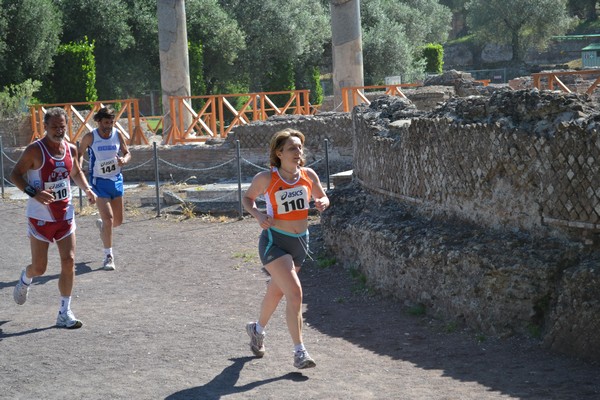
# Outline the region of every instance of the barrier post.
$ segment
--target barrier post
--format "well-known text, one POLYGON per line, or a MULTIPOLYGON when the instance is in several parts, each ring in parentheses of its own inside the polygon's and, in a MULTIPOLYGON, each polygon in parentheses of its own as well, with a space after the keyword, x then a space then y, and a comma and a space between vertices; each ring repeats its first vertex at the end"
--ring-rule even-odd
POLYGON ((241 163, 240 144, 239 140, 240 139, 236 140, 236 148, 238 176, 238 198, 239 216, 239 220, 243 219, 242 193, 241 182, 241 163))
POLYGON ((5 197, 5 186, 4 167, 4 161, 3 163, 4 154, 2 141, 2 137, 0 135, 0 161, 1 189, 1 193, 3 200, 5 197))
POLYGON ((330 190, 330 181, 329 162, 328 139, 324 139, 325 143, 325 152, 326 168, 327 186, 327 190, 330 190))
POLYGON ((159 176, 158 161, 157 146, 156 142, 153 142, 154 157, 155 165, 155 182, 156 190, 157 212, 157 217, 160 217, 161 213, 160 199, 159 190, 159 176))
MULTIPOLYGON (((81 214, 83 207, 82 191, 81 187, 78 187, 79 197, 79 208, 81 214)), ((79 162, 80 148, 80 141, 77 141, 76 143, 78 159, 77 161, 79 162)), ((83 171, 83 166, 81 165, 79 165, 81 171, 85 174, 83 171)))

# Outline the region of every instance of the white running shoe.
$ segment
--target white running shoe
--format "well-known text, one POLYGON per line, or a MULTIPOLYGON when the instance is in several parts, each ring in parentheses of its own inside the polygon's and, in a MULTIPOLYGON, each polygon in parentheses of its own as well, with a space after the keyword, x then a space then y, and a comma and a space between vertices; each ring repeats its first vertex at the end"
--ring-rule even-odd
POLYGON ((58 314, 57 319, 56 325, 59 327, 63 327, 67 329, 77 329, 82 327, 83 323, 75 317, 72 311, 68 310, 67 312, 58 314))
POLYGON ((300 350, 302 351, 297 351, 294 355, 294 367, 298 368, 299 369, 311 368, 316 367, 316 363, 315 362, 310 356, 306 350, 300 350))
POLYGON ((102 232, 103 224, 103 223, 102 219, 97 219, 95 223, 97 228, 102 232))
POLYGON ((113 256, 109 255, 107 255, 103 263, 103 269, 109 271, 115 270, 116 269, 113 256))
POLYGON ((256 322, 249 322, 246 326, 246 330, 251 340, 250 343, 250 347, 253 353, 257 357, 263 357, 265 353, 265 348, 264 343, 265 333, 259 334, 256 331, 256 322))
POLYGON ((13 296, 14 300, 18 305, 22 305, 26 302, 27 298, 28 292, 30 285, 25 284, 22 279, 23 274, 24 275, 25 271, 22 271, 22 272, 16 285, 13 292, 13 296))

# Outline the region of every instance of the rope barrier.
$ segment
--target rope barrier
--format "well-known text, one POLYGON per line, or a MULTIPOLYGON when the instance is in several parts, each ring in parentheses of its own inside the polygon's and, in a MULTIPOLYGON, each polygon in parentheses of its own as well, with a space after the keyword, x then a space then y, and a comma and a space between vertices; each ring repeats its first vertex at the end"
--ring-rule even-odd
POLYGON ((139 168, 153 161, 153 158, 151 158, 146 161, 138 165, 128 168, 123 168, 122 171, 125 171, 123 172, 134 170, 139 168))
POLYGON ((321 159, 319 159, 315 161, 310 164, 306 165, 306 167, 311 167, 317 164, 323 160, 321 159))
POLYGON ((8 156, 4 151, 2 151, 2 155, 7 159, 14 164, 16 164, 17 161, 13 160, 9 157, 8 156))
POLYGON ((269 168, 263 167, 255 164, 242 157, 241 159, 246 163, 260 170, 264 170, 263 171, 270 169, 269 168))
MULTIPOLYGON (((142 167, 154 161, 155 165, 155 173, 157 181, 156 199, 159 208, 158 215, 160 215, 160 203, 158 163, 159 161, 171 167, 182 170, 194 172, 210 171, 220 168, 237 161, 238 169, 238 201, 240 204, 240 217, 242 217, 243 212, 241 204, 241 171, 240 166, 242 161, 251 166, 259 170, 266 171, 270 168, 258 165, 242 157, 238 152, 237 157, 213 166, 204 168, 190 168, 175 164, 159 157, 155 146, 154 155, 147 160, 137 165, 126 168, 122 168, 123 172, 131 171, 142 167)), ((194 200, 194 202, 207 203, 214 203, 219 202, 228 197, 231 197, 231 191, 228 191, 222 196, 204 200, 194 200)), ((5 157, 14 164, 17 162, 8 157, 4 151, 0 151, 0 155, 5 157)), ((313 166, 324 160, 318 159, 306 166, 309 167, 313 166)), ((12 186, 12 183, 3 177, 0 181, 5 182, 12 186)), ((88 160, 84 159, 84 164, 89 164, 88 160)), ((328 164, 327 153, 325 158, 328 164)), ((326 154, 327 152, 327 142, 326 144, 326 154)))
POLYGON ((182 170, 191 171, 207 171, 216 169, 226 165, 236 160, 235 159, 235 158, 229 160, 219 165, 213 166, 214 167, 202 168, 188 168, 179 166, 175 164, 169 162, 161 158, 158 160, 172 167, 174 167, 182 170))
POLYGON ((201 203, 210 202, 217 202, 227 197, 231 197, 231 193, 227 193, 224 195, 219 197, 208 199, 203 200, 197 199, 199 200, 195 200, 192 202, 203 202, 201 203))

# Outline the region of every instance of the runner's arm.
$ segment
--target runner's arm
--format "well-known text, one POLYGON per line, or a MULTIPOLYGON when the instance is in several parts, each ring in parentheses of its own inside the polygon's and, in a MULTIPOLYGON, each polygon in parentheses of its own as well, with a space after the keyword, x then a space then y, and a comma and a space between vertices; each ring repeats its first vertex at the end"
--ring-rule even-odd
POLYGON ((247 189, 242 198, 242 204, 246 211, 252 215, 263 229, 267 229, 273 225, 273 218, 262 212, 257 208, 255 200, 260 195, 264 193, 270 182, 270 171, 264 171, 255 175, 249 188, 247 189))
POLYGON ((328 208, 330 203, 328 197, 323 189, 318 176, 315 171, 310 168, 307 168, 308 177, 309 176, 313 182, 312 193, 314 200, 315 207, 319 211, 323 211, 328 208))
POLYGON ((73 164, 72 170, 70 175, 72 179, 77 185, 80 189, 84 190, 90 204, 95 204, 96 200, 96 196, 88 182, 85 175, 82 171, 78 160, 83 158, 83 155, 78 154, 78 150, 76 146, 69 143, 68 146, 72 156, 73 164))
POLYGON ((119 136, 120 144, 121 158, 120 156, 119 158, 117 154, 118 163, 121 167, 126 164, 131 160, 131 154, 128 146, 124 136, 123 136, 121 132, 117 131, 119 136))

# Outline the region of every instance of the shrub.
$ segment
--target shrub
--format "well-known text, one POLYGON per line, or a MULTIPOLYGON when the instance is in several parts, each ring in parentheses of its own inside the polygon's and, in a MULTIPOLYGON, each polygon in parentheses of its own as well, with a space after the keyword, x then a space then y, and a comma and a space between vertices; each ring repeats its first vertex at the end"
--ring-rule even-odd
POLYGON ((73 42, 59 46, 52 73, 45 80, 43 90, 43 101, 54 103, 71 102, 79 102, 84 101, 89 102, 98 100, 96 88, 96 69, 94 53, 94 40, 90 44, 86 36, 81 42, 73 42))
POLYGON ((1 92, 0 90, 0 118, 10 118, 17 117, 28 112, 27 106, 32 100, 34 93, 38 91, 41 86, 41 82, 39 81, 29 79, 20 84, 16 84, 5 86, 1 92))
POLYGON ((443 69, 443 48, 441 44, 435 44, 431 43, 424 46, 422 51, 422 55, 425 60, 426 65, 424 70, 429 73, 441 74, 443 69))

